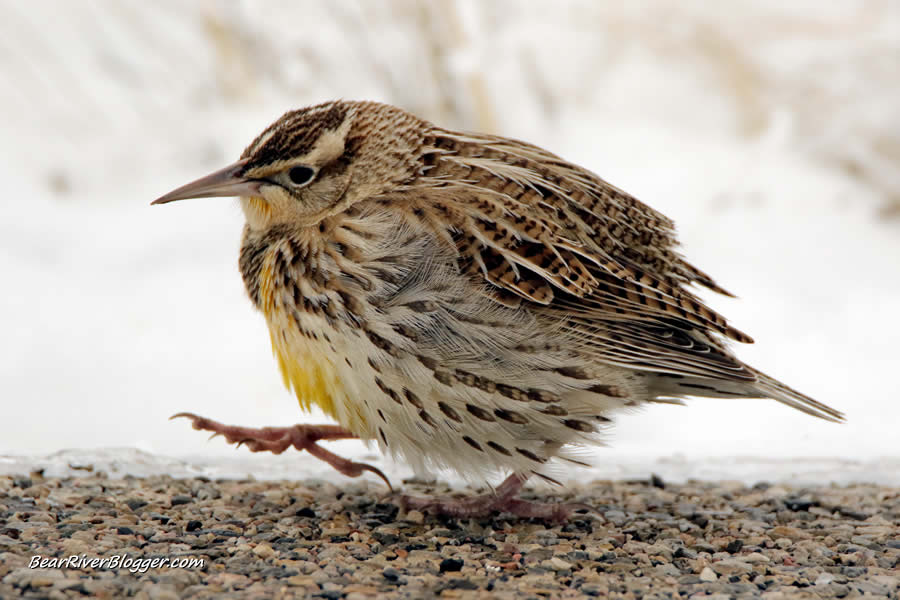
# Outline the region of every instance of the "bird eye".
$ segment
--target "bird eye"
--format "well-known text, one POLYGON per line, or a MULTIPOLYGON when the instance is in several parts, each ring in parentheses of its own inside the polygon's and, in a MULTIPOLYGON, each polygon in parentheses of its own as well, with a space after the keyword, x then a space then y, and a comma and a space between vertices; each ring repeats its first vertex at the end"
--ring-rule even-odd
POLYGON ((310 182, 315 174, 315 170, 306 166, 296 166, 289 169, 288 176, 291 182, 296 185, 304 185, 310 182))

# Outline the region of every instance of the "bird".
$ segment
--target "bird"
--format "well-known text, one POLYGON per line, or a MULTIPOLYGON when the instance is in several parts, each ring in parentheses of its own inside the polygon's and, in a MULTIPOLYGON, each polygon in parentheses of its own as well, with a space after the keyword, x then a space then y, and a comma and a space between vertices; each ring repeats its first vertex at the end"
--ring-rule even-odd
POLYGON ((699 288, 732 295, 681 254, 673 220, 588 170, 535 145, 502 136, 445 129, 398 107, 378 102, 338 100, 289 111, 259 134, 234 163, 160 197, 153 204, 203 197, 238 197, 245 218, 238 265, 249 298, 265 318, 279 371, 303 410, 318 407, 337 424, 253 428, 228 425, 187 412, 172 416, 190 418, 193 427, 258 452, 307 451, 351 478, 370 472, 390 483, 380 469, 335 455, 318 442, 360 438, 416 470, 449 469, 474 482, 507 476, 487 493, 465 497, 400 497, 403 507, 454 517, 479 517, 501 512, 524 518, 565 520, 584 505, 522 500, 518 495, 527 481, 537 478, 559 485, 557 473, 568 465, 586 465, 584 449, 601 443, 616 414, 653 403, 682 403, 690 397, 771 399, 818 418, 841 423, 844 415, 740 361, 730 345, 754 341, 701 301, 699 288))

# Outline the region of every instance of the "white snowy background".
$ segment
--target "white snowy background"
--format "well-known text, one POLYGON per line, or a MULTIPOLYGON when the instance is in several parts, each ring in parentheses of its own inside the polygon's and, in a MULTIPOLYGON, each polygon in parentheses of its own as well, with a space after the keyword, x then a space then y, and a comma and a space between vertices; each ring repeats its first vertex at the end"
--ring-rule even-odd
MULTIPOLYGON (((252 456, 166 418, 185 409, 232 423, 260 426, 322 421, 322 415, 303 416, 277 374, 264 323, 245 296, 236 266, 242 215, 234 199, 204 199, 150 208, 150 200, 233 160, 259 131, 286 110, 337 97, 389 101, 447 126, 490 131, 538 143, 593 170, 677 220, 685 254, 741 299, 705 297, 758 343, 738 348, 741 358, 848 414, 847 425, 829 424, 764 400, 695 400, 686 407, 657 406, 620 418, 605 447, 592 452, 596 476, 722 477, 741 480, 878 481, 900 485, 900 318, 900 4, 894 0, 781 0, 581 2, 198 2, 123 0, 84 2, 0 2, 0 333, 0 472, 25 472, 40 465, 59 473, 92 463, 109 472, 163 472, 295 477, 336 475, 300 454, 252 456)), ((349 456, 367 457, 399 477, 409 471, 373 457, 361 444, 349 442, 331 446, 349 456)))

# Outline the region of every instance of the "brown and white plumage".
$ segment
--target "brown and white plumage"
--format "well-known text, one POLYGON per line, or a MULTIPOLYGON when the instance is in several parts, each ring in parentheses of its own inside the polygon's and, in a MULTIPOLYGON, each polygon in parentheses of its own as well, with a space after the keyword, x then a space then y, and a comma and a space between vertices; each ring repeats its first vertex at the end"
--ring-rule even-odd
POLYGON ((432 227, 456 235, 461 262, 468 273, 480 272, 488 282, 530 303, 529 310, 567 316, 565 331, 588 342, 586 350, 600 361, 670 375, 709 377, 707 385, 688 382, 656 387, 673 395, 771 397, 812 415, 838 421, 841 414, 741 363, 724 345, 720 335, 746 344, 754 341, 701 302, 685 285, 695 283, 720 293, 732 296, 678 253, 673 221, 588 171, 535 146, 507 138, 452 132, 431 126, 426 134, 422 153, 426 176, 416 179, 416 185, 426 182, 440 193, 429 195, 429 206, 424 207, 432 227), (733 383, 753 386, 734 388, 733 383))
POLYGON ((523 479, 532 473, 548 478, 553 458, 579 462, 569 447, 592 442, 617 409, 693 396, 771 398, 817 417, 840 422, 842 414, 743 364, 726 345, 726 341, 753 342, 695 296, 691 284, 729 294, 679 254, 673 221, 592 173, 538 147, 504 137, 448 131, 387 104, 338 101, 287 113, 258 137, 235 165, 163 197, 160 201, 208 195, 239 195, 247 219, 239 264, 250 297, 266 317, 282 373, 304 407, 317 403, 352 435, 376 442, 385 450, 416 465, 448 467, 475 478, 506 470, 523 479))

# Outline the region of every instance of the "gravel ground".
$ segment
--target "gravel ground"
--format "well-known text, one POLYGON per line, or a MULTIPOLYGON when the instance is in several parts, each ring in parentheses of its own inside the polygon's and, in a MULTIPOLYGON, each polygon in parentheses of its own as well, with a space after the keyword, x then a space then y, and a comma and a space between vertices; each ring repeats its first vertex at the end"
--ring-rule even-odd
MULTIPOLYGON (((400 516, 379 485, 349 481, 342 487, 323 482, 207 480, 162 477, 110 479, 104 477, 46 478, 0 477, 0 595, 48 598, 96 597, 189 598, 475 598, 575 598, 589 596, 625 598, 667 598, 697 596, 712 598, 851 598, 860 596, 898 598, 900 582, 900 489, 871 485, 793 488, 783 485, 692 482, 681 486, 658 480, 636 482, 596 482, 583 488, 538 493, 592 504, 599 511, 559 526, 497 518, 476 521, 433 518, 414 511, 400 516), (51 565, 29 569, 29 563, 57 557, 109 558, 124 554, 131 560, 159 558, 200 558, 206 562, 201 568, 150 568, 142 573, 123 568, 51 565)), ((406 483, 406 493, 448 492, 439 485, 406 483)))

